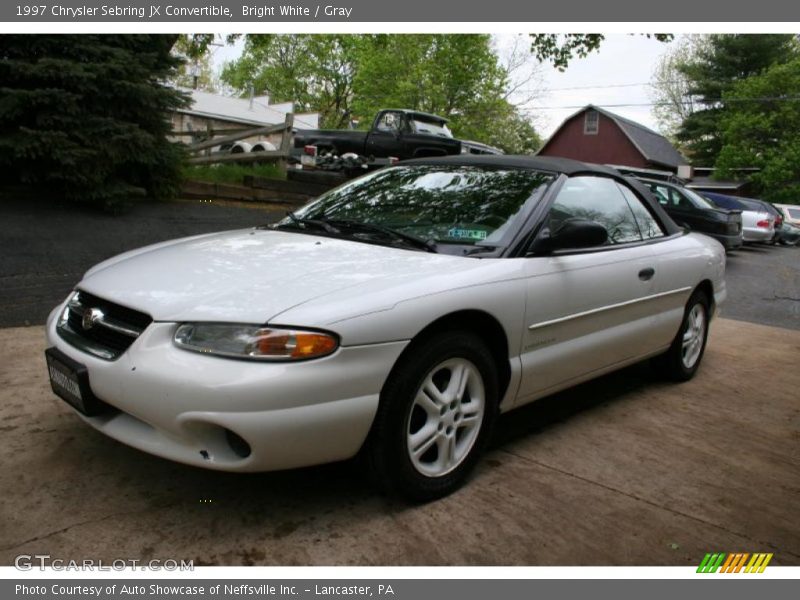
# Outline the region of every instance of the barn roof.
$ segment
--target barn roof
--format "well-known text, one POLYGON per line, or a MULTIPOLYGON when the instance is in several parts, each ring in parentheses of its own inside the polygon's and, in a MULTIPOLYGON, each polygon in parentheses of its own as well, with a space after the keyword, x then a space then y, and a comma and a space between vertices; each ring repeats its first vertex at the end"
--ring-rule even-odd
MULTIPOLYGON (((550 138, 552 140, 568 121, 590 109, 594 110, 615 122, 622 131, 645 159, 656 164, 676 168, 680 165, 688 164, 688 162, 664 136, 636 122, 618 115, 599 107, 589 104, 567 118, 550 138)), ((543 146, 546 147, 550 140, 543 146)))

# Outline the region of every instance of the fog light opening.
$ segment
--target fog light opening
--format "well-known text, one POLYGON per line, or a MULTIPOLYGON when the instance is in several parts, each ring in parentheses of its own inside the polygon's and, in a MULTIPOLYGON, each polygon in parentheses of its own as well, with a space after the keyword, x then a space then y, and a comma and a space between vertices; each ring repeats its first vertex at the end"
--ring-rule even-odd
POLYGON ((225 429, 225 434, 226 440, 229 446, 234 453, 241 458, 247 458, 251 453, 251 447, 243 438, 234 432, 228 429, 225 429))

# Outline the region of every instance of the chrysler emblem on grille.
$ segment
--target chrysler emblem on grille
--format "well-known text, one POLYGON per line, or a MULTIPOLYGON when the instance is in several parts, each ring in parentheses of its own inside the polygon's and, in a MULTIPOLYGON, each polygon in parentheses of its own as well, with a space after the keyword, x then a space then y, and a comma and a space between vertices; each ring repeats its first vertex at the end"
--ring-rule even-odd
POLYGON ((100 309, 96 308, 86 308, 82 314, 82 318, 81 325, 84 330, 88 330, 92 328, 96 322, 103 318, 103 313, 100 309))

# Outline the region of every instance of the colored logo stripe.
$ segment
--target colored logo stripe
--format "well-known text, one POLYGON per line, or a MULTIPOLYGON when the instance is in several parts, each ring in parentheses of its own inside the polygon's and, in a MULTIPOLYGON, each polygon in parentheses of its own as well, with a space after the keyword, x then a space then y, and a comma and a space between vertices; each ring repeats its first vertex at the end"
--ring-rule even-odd
POLYGON ((766 567, 773 557, 773 553, 761 553, 757 554, 754 554, 750 562, 745 569, 744 572, 749 573, 763 573, 766 567))
POLYGON ((715 573, 719 570, 720 573, 763 573, 766 567, 773 557, 773 553, 756 553, 752 554, 746 553, 707 553, 698 567, 696 572, 701 573, 715 573))
POLYGON ((700 573, 715 573, 727 555, 724 553, 713 553, 715 554, 707 553, 697 570, 700 573))

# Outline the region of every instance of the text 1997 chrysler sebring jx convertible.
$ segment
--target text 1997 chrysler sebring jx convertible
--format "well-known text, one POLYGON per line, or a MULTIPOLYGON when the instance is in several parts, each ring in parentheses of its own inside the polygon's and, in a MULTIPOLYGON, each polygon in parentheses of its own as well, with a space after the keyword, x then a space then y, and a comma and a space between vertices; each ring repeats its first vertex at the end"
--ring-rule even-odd
POLYGON ((47 360, 52 387, 91 427, 143 451, 188 464, 230 471, 267 471, 347 459, 361 452, 380 484, 413 500, 428 500, 454 491, 475 464, 499 413, 648 357, 663 374, 678 381, 692 378, 702 359, 711 315, 725 296, 725 253, 718 241, 677 228, 643 186, 611 169, 561 159, 503 156, 453 157, 414 160, 370 174, 329 192, 274 225, 194 237, 159 244, 120 255, 90 269, 73 292, 49 317, 47 360))

